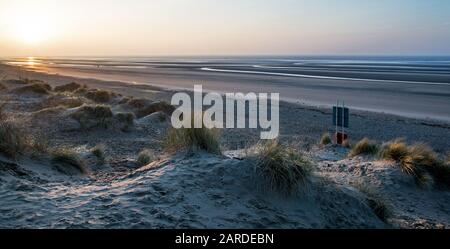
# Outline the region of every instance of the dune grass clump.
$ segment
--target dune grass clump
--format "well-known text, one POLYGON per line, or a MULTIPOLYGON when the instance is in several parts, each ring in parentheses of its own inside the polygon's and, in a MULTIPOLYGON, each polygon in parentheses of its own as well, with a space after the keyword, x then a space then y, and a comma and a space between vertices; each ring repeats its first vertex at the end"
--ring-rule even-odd
POLYGON ((83 87, 79 84, 75 82, 74 82, 60 86, 56 86, 54 89, 55 92, 73 92, 83 87))
POLYGON ((4 121, 0 121, 0 153, 9 158, 16 159, 19 155, 24 153, 27 148, 27 137, 25 133, 19 127, 14 124, 10 122, 4 121))
POLYGON ((94 106, 82 106, 81 108, 71 115, 72 118, 78 121, 82 129, 87 129, 99 127, 102 128, 108 128, 112 122, 113 114, 109 106, 99 105, 94 106))
POLYGON ((421 171, 425 171, 430 174, 433 178, 437 186, 446 188, 450 186, 450 166, 443 161, 439 159, 438 155, 428 146, 424 144, 416 144, 409 147, 409 154, 406 161, 402 163, 407 163, 411 169, 412 168, 417 169, 421 171))
POLYGON ((221 151, 219 141, 219 135, 218 130, 210 129, 204 127, 202 128, 185 128, 177 129, 171 128, 168 132, 165 139, 164 144, 165 149, 170 151, 174 151, 182 149, 187 149, 194 150, 198 149, 214 154, 221 154, 221 151))
POLYGON ((44 136, 41 134, 32 134, 34 135, 29 135, 27 138, 27 144, 29 148, 34 155, 43 154, 45 154, 49 152, 50 143, 48 139, 44 136))
POLYGON ((85 96, 87 94, 88 90, 88 88, 83 86, 83 87, 78 89, 73 92, 74 95, 83 96, 85 96))
POLYGON ((387 220, 390 215, 390 211, 385 202, 381 199, 376 197, 372 197, 368 196, 367 200, 369 206, 378 218, 384 222, 387 222, 387 220))
POLYGON ((31 134, 27 133, 21 128, 14 123, 9 121, 0 121, 0 154, 1 154, 9 158, 16 159, 20 156, 30 152, 34 156, 41 154, 44 154, 48 152, 49 144, 48 140, 40 134, 31 134))
POLYGON ((381 150, 380 155, 382 159, 390 160, 398 162, 403 172, 409 175, 412 175, 416 181, 420 186, 426 186, 433 181, 439 187, 446 188, 450 187, 450 165, 446 164, 443 160, 440 160, 437 154, 428 146, 424 144, 417 144, 409 146, 405 143, 403 139, 397 139, 384 145, 381 150))
POLYGON ((134 125, 134 121, 135 117, 133 113, 117 113, 115 116, 121 127, 119 128, 123 131, 129 131, 134 125))
POLYGON ((49 94, 49 93, 52 89, 50 85, 45 83, 35 83, 18 88, 14 91, 21 94, 27 93, 30 93, 44 95, 49 94))
POLYGON ((408 148, 406 143, 404 139, 396 139, 387 143, 383 144, 380 150, 380 158, 386 160, 399 161, 403 158, 408 155, 408 148))
POLYGON ((63 172, 68 174, 75 173, 87 174, 88 172, 85 162, 83 161, 77 153, 70 149, 66 148, 59 148, 52 152, 51 163, 59 170, 63 172))
POLYGON ((407 174, 413 176, 416 182, 420 186, 425 186, 429 182, 429 178, 419 164, 415 161, 414 157, 410 153, 410 151, 404 139, 396 139, 382 145, 380 152, 381 159, 393 161, 397 162, 400 166, 402 171, 407 174))
POLYGON ((147 116, 156 112, 161 112, 165 113, 170 116, 173 112, 176 109, 172 105, 166 102, 162 101, 160 102, 156 102, 148 105, 142 108, 138 109, 135 113, 138 118, 141 118, 147 116))
POLYGON ((364 138, 358 142, 351 150, 349 154, 349 157, 353 157, 359 155, 375 155, 378 151, 378 146, 376 142, 377 141, 369 140, 368 138, 364 138))
POLYGON ((147 99, 141 98, 127 98, 129 99, 125 99, 124 101, 126 100, 126 104, 134 108, 140 109, 144 108, 152 103, 151 102, 151 101, 147 99))
POLYGON ((203 113, 198 117, 192 114, 191 123, 191 128, 183 128, 179 129, 171 128, 169 129, 163 142, 163 146, 166 150, 171 151, 176 151, 184 149, 187 149, 192 151, 199 150, 205 151, 209 153, 214 154, 220 155, 221 153, 220 142, 219 144, 220 135, 219 130, 215 129, 210 129, 206 128, 204 122, 201 128, 195 128, 194 122, 196 118, 200 118, 203 123, 203 113))
POLYGON ((123 105, 128 103, 128 100, 129 102, 132 98, 133 97, 129 97, 125 96, 126 97, 122 97, 118 102, 119 105, 123 105))
POLYGON ((409 146, 408 149, 408 156, 404 157, 409 159, 407 161, 411 162, 414 166, 412 167, 423 167, 424 169, 431 170, 437 167, 441 163, 438 158, 438 155, 428 146, 424 144, 414 144, 416 145, 409 146))
POLYGON ((103 144, 98 144, 100 145, 96 145, 95 147, 91 149, 91 153, 96 157, 97 161, 97 165, 104 165, 106 160, 106 152, 105 154, 106 146, 103 144))
POLYGON ((321 146, 322 145, 326 145, 331 144, 332 141, 330 136, 329 133, 326 133, 322 134, 320 141, 321 146))
POLYGON ((86 98, 92 100, 97 103, 106 103, 110 102, 113 96, 113 94, 109 91, 105 90, 93 89, 92 90, 88 90, 85 94, 86 98))
POLYGON ((302 155, 291 148, 284 146, 274 140, 266 143, 262 148, 257 159, 256 169, 262 176, 268 184, 269 189, 280 193, 284 195, 290 195, 296 192, 300 186, 306 186, 312 167, 311 162, 302 155))
POLYGON ((384 222, 387 222, 388 218, 392 215, 390 203, 389 205, 386 200, 379 195, 374 189, 365 184, 357 184, 355 187, 362 193, 366 196, 366 200, 367 204, 372 210, 377 217, 384 222))
POLYGON ((61 95, 54 95, 49 97, 41 102, 40 107, 42 109, 55 107, 62 106, 68 108, 73 108, 78 107, 84 104, 83 100, 81 98, 77 97, 72 97, 61 95))
POLYGON ((61 105, 68 108, 73 108, 82 106, 84 103, 82 99, 78 98, 66 98, 61 100, 59 104, 60 105, 61 105))
POLYGON ((144 149, 139 153, 136 161, 137 165, 141 167, 147 165, 155 160, 155 158, 154 153, 147 149, 144 149))
POLYGON ((78 111, 83 112, 90 116, 95 117, 112 117, 112 112, 110 107, 105 105, 96 105, 92 106, 84 106, 78 111))

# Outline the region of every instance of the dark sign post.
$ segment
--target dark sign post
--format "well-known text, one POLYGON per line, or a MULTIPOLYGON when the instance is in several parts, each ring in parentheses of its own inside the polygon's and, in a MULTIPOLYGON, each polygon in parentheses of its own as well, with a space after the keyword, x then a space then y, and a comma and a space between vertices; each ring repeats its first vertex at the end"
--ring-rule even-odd
POLYGON ((336 135, 335 133, 336 140, 336 144, 342 144, 348 137, 346 133, 345 132, 345 128, 349 128, 349 108, 346 108, 344 102, 342 102, 342 106, 340 106, 340 102, 338 101, 337 100, 337 105, 333 107, 333 125, 335 125, 336 129, 336 135), (339 132, 339 127, 341 127, 343 132, 339 132))
POLYGON ((333 125, 334 125, 347 128, 349 127, 349 110, 348 108, 338 107, 333 107, 333 125))

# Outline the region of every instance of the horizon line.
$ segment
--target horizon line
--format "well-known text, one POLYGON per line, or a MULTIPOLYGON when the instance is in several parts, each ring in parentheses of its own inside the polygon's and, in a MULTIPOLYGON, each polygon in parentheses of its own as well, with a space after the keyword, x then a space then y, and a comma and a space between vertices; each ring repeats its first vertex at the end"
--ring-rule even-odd
POLYGON ((113 54, 91 55, 18 55, 4 56, 0 55, 0 58, 17 58, 32 57, 39 58, 45 57, 49 58, 64 57, 122 57, 182 57, 300 57, 304 56, 317 57, 343 57, 347 56, 364 57, 450 57, 450 54, 380 54, 364 54, 340 53, 338 54, 213 54, 209 55, 203 54, 177 54, 155 55, 138 55, 134 54, 124 55, 113 54))

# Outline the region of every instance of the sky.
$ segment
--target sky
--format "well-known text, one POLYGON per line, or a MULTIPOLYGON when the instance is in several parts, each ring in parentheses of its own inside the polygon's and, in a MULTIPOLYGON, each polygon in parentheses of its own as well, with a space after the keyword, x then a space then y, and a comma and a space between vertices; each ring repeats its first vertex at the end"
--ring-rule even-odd
POLYGON ((445 0, 181 0, 41 0, 0 0, 0 56, 153 56, 176 55, 450 55, 450 1, 445 0))

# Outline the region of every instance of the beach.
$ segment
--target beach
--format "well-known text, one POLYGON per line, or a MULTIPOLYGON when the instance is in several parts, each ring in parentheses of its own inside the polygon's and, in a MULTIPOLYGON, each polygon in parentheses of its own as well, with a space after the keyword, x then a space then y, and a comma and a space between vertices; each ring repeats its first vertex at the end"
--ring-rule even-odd
MULTIPOLYGON (((433 181, 420 188, 411 175, 404 174, 396 162, 382 160, 372 155, 348 156, 350 148, 320 144, 321 134, 334 132, 331 109, 326 102, 302 101, 299 95, 292 95, 297 101, 290 101, 288 96, 280 105, 280 143, 288 144, 301 151, 311 160, 314 170, 306 186, 295 195, 288 197, 266 190, 262 179, 256 174, 250 153, 259 143, 259 131, 251 129, 222 129, 219 143, 223 153, 219 155, 203 151, 192 153, 168 153, 163 150, 164 137, 170 125, 166 109, 159 106, 162 101, 169 102, 176 88, 189 91, 195 82, 205 80, 205 89, 221 91, 256 91, 252 82, 260 82, 257 89, 268 92, 274 90, 271 81, 280 82, 279 93, 287 95, 294 88, 285 87, 292 83, 290 78, 275 78, 257 75, 229 75, 224 72, 200 73, 177 67, 177 74, 160 67, 153 73, 131 73, 106 69, 54 68, 26 70, 10 65, 0 65, 0 74, 4 88, 0 93, 2 104, 9 119, 30 133, 45 135, 51 147, 72 149, 84 160, 88 173, 80 175, 55 167, 47 154, 36 156, 26 154, 15 160, 0 155, 0 191, 1 207, 0 228, 17 228, 446 228, 450 227, 449 192, 434 186, 433 181), (98 106, 98 100, 86 93, 97 93, 108 90, 108 97, 100 102, 110 110, 107 128, 97 125, 95 119, 76 119, 76 114, 85 115, 83 106, 98 106), (372 206, 373 195, 365 189, 366 184, 389 205, 390 218, 379 215, 372 206), (98 164, 91 150, 99 144, 104 144, 106 157, 105 162, 98 164), (154 154, 153 160, 143 165, 138 164, 138 154, 146 148, 154 154), (156 106, 154 111, 140 115, 139 108, 156 106), (135 116, 129 123, 121 114, 134 112, 135 116), (45 89, 37 92, 28 86, 42 84, 45 89), (75 90, 58 92, 57 87, 70 88, 73 81, 75 90), (236 80, 235 85, 222 82, 236 80)), ((402 83, 386 89, 363 85, 358 80, 346 84, 347 94, 357 97, 347 102, 349 106, 367 97, 353 91, 392 93, 402 103, 382 112, 370 112, 370 99, 361 107, 351 108, 349 135, 350 143, 354 144, 365 137, 375 140, 380 144, 398 138, 404 138, 407 144, 426 143, 443 158, 450 149, 450 125, 448 121, 448 87, 438 76, 426 86, 402 83), (421 101, 411 101, 405 91, 420 91, 421 101), (427 98, 433 99, 427 107, 427 98), (398 112, 404 115, 393 115, 398 112)), ((296 82, 311 91, 302 93, 311 96, 332 90, 324 78, 308 86, 309 77, 296 82)))
MULTIPOLYGON (((401 116, 390 114, 394 110, 390 109, 374 112, 367 110, 353 109, 347 101, 346 103, 351 109, 351 126, 349 130, 351 138, 357 141, 365 136, 382 141, 387 141, 399 137, 405 138, 412 142, 420 141, 428 144, 442 153, 450 151, 450 142, 442 137, 450 136, 449 112, 450 98, 446 97, 445 92, 450 90, 450 86, 437 85, 446 89, 440 92, 441 97, 432 97, 439 103, 439 108, 432 108, 434 102, 428 103, 426 99, 438 94, 440 88, 423 90, 424 92, 431 91, 435 92, 420 101, 411 101, 408 94, 403 94, 404 101, 400 105, 390 104, 389 108, 404 106, 408 108, 408 112, 418 111, 415 105, 421 105, 440 113, 437 119, 426 118, 429 114, 421 113, 421 118, 411 118, 406 115, 401 116)), ((127 95, 138 97, 147 97, 157 100, 169 101, 175 89, 193 91, 194 84, 202 84, 205 90, 216 90, 211 85, 219 85, 213 81, 189 80, 190 73, 182 71, 172 75, 162 69, 162 72, 155 76, 151 74, 146 76, 149 83, 138 83, 135 75, 129 75, 123 72, 117 74, 101 72, 96 69, 89 69, 87 74, 81 69, 50 68, 46 73, 32 72, 39 69, 33 66, 32 71, 25 71, 18 68, 0 64, 4 77, 14 78, 19 76, 27 78, 33 78, 41 79, 53 85, 60 85, 75 82, 82 84, 87 84, 95 88, 108 89, 127 95), (183 72, 187 75, 185 81, 183 72), (168 82, 164 86, 163 82, 168 82)), ((314 144, 321 134, 327 131, 331 132, 335 130, 331 117, 333 100, 327 105, 323 103, 314 105, 309 101, 286 101, 286 97, 282 91, 291 92, 290 88, 285 90, 281 87, 275 90, 280 90, 281 106, 280 116, 281 138, 304 141, 310 144, 314 144)), ((244 93, 255 91, 251 83, 248 88, 245 81, 228 84, 221 84, 218 92, 233 92, 237 89, 244 93)), ((230 148, 241 147, 245 141, 235 141, 229 138, 230 148)), ((263 92, 271 93, 271 89, 258 85, 256 93, 263 92)), ((257 131, 246 129, 244 134, 251 134, 252 139, 257 139, 257 131)), ((387 99, 398 101, 388 96, 383 99, 376 97, 377 101, 386 103, 387 99)), ((281 79, 273 79, 269 77, 263 80, 277 82, 281 79)), ((349 91, 353 98, 363 96, 349 91)), ((235 129, 230 132, 241 133, 235 129)), ((366 93, 372 94, 372 89, 366 93)), ((312 98, 316 97, 313 93, 312 98)))
POLYGON ((267 57, 206 57, 180 58, 176 57, 162 58, 140 58, 118 57, 114 58, 22 58, 3 61, 15 65, 20 65, 27 69, 68 76, 99 79, 139 84, 147 84, 164 88, 172 88, 193 90, 193 84, 202 84, 204 89, 221 93, 234 92, 238 89, 243 92, 279 92, 282 100, 313 106, 330 107, 340 100, 353 109, 385 113, 414 118, 450 121, 448 105, 450 107, 450 60, 446 57, 298 57, 267 57))

